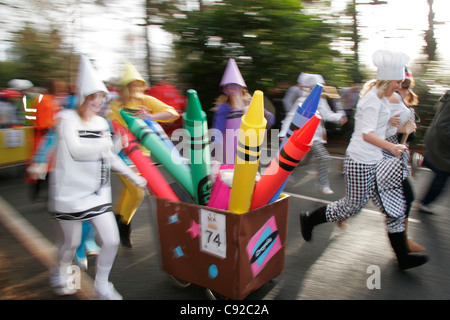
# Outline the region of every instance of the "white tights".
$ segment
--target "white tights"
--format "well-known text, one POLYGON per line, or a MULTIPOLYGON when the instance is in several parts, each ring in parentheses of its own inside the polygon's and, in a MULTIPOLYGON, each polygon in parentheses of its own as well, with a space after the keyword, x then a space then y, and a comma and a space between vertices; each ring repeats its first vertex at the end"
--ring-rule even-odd
MULTIPOLYGON (((95 281, 96 285, 106 285, 108 282, 108 277, 115 259, 120 240, 116 220, 112 212, 108 212, 91 219, 90 221, 97 230, 100 241, 101 250, 97 259, 95 281)), ((81 242, 82 232, 82 221, 69 221, 59 220, 58 223, 62 232, 62 236, 58 244, 58 262, 60 268, 71 265, 77 249, 81 242)))

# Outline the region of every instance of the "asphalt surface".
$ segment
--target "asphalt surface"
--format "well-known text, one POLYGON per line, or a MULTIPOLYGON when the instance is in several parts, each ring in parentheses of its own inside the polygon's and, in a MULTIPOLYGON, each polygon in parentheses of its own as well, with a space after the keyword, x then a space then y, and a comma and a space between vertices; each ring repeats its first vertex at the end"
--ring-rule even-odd
MULTIPOLYGON (((312 242, 307 243, 301 238, 298 213, 302 210, 312 210, 324 204, 341 198, 344 194, 343 175, 339 169, 343 156, 334 155, 331 162, 329 173, 333 195, 322 195, 314 188, 316 173, 313 161, 297 166, 284 189, 290 196, 288 235, 284 272, 247 297, 246 301, 289 300, 446 300, 450 298, 450 276, 448 270, 450 259, 450 200, 448 188, 433 206, 435 214, 426 214, 412 208, 409 225, 409 236, 426 248, 425 252, 432 260, 420 267, 403 272, 399 270, 385 230, 384 218, 370 202, 356 217, 349 219, 342 228, 333 223, 323 224, 314 229, 312 242)), ((23 166, 0 169, 0 300, 86 300, 95 299, 92 289, 95 267, 95 256, 89 257, 89 270, 82 273, 81 288, 75 296, 57 297, 49 287, 48 270, 53 264, 55 235, 54 223, 46 209, 46 188, 42 189, 38 199, 33 200, 31 196, 31 186, 24 183, 23 166)), ((125 300, 163 300, 196 301, 208 300, 205 289, 194 285, 184 288, 178 287, 161 267, 158 243, 154 221, 154 210, 150 197, 146 197, 132 220, 133 249, 120 247, 110 278, 125 300)), ((419 169, 411 181, 418 199, 432 174, 428 169, 419 169)), ((117 190, 113 179, 113 196, 117 190)))

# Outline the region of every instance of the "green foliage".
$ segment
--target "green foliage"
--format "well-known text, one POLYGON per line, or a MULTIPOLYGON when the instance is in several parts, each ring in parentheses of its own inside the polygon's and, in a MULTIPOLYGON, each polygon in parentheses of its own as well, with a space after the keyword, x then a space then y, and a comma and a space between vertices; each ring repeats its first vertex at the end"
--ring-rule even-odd
POLYGON ((219 84, 229 58, 235 59, 251 93, 256 90, 264 90, 280 81, 294 84, 299 74, 303 72, 322 73, 329 84, 340 78, 346 78, 345 69, 341 76, 335 59, 340 53, 329 48, 334 33, 333 26, 322 21, 320 17, 304 14, 301 1, 289 0, 227 0, 206 8, 204 11, 193 11, 185 12, 183 17, 177 16, 166 22, 164 28, 178 36, 175 45, 176 58, 179 62, 179 76, 186 85, 197 90, 205 108, 211 108, 215 99, 220 93, 219 84))
POLYGON ((70 60, 71 56, 70 52, 64 48, 63 42, 61 37, 57 30, 46 33, 38 30, 27 24, 25 27, 15 32, 15 35, 12 41, 14 44, 11 50, 12 62, 3 62, 2 65, 9 66, 9 68, 0 72, 0 85, 5 87, 8 80, 15 78, 21 78, 30 80, 36 86, 44 86, 48 78, 58 78, 69 81, 70 60))

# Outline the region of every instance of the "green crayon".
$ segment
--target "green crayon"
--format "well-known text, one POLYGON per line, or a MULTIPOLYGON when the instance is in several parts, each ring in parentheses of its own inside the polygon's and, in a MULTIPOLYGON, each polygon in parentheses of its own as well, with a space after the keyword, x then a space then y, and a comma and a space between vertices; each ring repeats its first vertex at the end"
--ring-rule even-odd
POLYGON ((141 142, 143 146, 147 148, 151 153, 167 170, 186 190, 193 198, 195 196, 191 175, 191 170, 188 166, 182 165, 173 161, 171 155, 171 151, 152 129, 151 130, 143 120, 128 113, 121 109, 120 113, 125 122, 126 122, 129 129, 141 142))
POLYGON ((211 156, 210 152, 208 130, 206 114, 202 109, 196 90, 190 89, 187 92, 188 101, 185 114, 183 115, 184 125, 185 129, 189 132, 190 146, 192 183, 193 185, 195 202, 200 205, 205 205, 208 203, 211 192, 212 185, 211 174, 211 156))

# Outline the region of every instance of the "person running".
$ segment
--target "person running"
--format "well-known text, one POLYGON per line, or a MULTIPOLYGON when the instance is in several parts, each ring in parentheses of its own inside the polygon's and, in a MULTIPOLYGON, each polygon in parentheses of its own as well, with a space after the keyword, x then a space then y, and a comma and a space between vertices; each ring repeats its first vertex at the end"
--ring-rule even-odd
POLYGON ((404 222, 406 202, 402 196, 402 184, 403 176, 400 169, 401 163, 400 158, 394 158, 394 162, 385 162, 382 151, 384 149, 389 150, 396 157, 400 157, 407 147, 401 144, 395 144, 385 140, 386 128, 390 118, 389 103, 388 99, 399 87, 404 78, 404 67, 410 59, 405 54, 386 50, 377 50, 373 56, 373 61, 377 69, 377 79, 367 83, 358 104, 355 119, 355 129, 346 152, 344 163, 345 187, 345 197, 328 205, 321 207, 310 213, 306 212, 300 212, 300 226, 303 238, 307 241, 311 240, 313 228, 321 223, 343 221, 359 213, 369 200, 373 200, 375 204, 386 216, 385 221, 390 242, 396 255, 400 269, 404 270, 422 265, 429 260, 427 256, 411 254, 407 245, 404 222), (391 192, 396 193, 400 198, 393 202, 388 201, 391 192), (397 174, 388 174, 392 172, 397 174))
POLYGON ((68 280, 71 273, 69 268, 74 258, 76 249, 81 243, 83 221, 89 220, 97 230, 101 243, 101 249, 97 259, 94 286, 95 293, 100 299, 113 300, 121 300, 122 296, 118 293, 109 281, 109 275, 115 259, 119 242, 119 236, 117 226, 111 206, 111 197, 110 172, 111 168, 126 176, 139 187, 145 187, 147 183, 145 179, 137 175, 129 168, 124 163, 115 152, 108 123, 104 118, 97 115, 100 109, 108 91, 87 58, 81 56, 78 80, 79 106, 74 110, 65 110, 60 113, 60 120, 57 129, 58 137, 55 153, 55 164, 53 172, 50 178, 49 199, 49 210, 53 213, 58 224, 62 235, 57 244, 58 250, 57 267, 51 270, 50 283, 56 293, 63 295, 75 293, 77 288, 69 285, 68 280))

